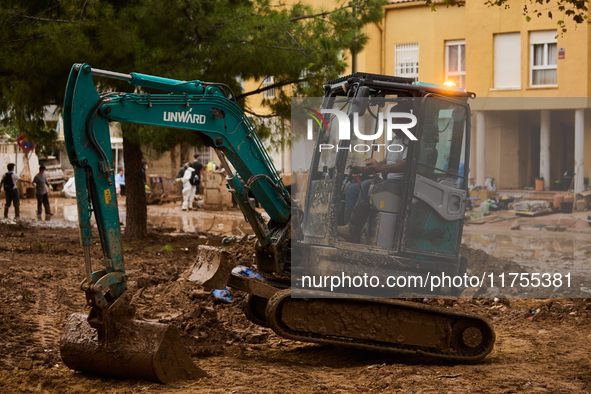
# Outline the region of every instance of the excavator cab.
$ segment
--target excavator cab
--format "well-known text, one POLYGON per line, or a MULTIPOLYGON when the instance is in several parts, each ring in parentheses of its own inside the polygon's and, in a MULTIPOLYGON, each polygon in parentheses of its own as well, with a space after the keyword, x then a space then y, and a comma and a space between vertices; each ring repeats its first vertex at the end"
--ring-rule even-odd
MULTIPOLYGON (((323 274, 341 270, 342 262, 351 259, 342 250, 354 249, 361 257, 353 270, 360 272, 376 265, 392 276, 411 271, 424 276, 440 274, 464 275, 467 263, 459 254, 467 193, 467 173, 469 158, 470 111, 467 101, 471 94, 460 89, 417 83, 411 79, 359 73, 327 83, 321 111, 327 118, 327 126, 319 128, 311 165, 304 208, 303 238, 296 246, 311 252, 301 254, 300 264, 313 274, 323 274), (366 160, 385 161, 391 157, 406 163, 400 173, 353 174, 355 168, 363 167, 366 160), (349 118, 350 139, 342 139, 342 112, 349 118), (346 226, 356 226, 356 237, 341 237, 338 230, 346 226), (388 140, 388 125, 405 125, 388 140), (351 197, 356 191, 359 200, 352 208, 351 197), (315 253, 320 247, 335 247, 319 253, 315 253), (308 262, 305 256, 315 256, 308 262)), ((447 293, 458 294, 463 288, 450 288, 447 293)))

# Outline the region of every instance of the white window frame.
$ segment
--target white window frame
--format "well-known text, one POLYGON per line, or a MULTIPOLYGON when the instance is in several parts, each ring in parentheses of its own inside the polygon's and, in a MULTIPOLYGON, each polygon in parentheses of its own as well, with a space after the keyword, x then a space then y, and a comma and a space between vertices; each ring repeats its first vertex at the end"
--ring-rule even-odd
POLYGON ((211 147, 203 146, 201 147, 194 147, 193 151, 194 155, 197 154, 200 156, 200 161, 205 167, 212 159, 211 147))
MULTIPOLYGON (((306 69, 302 69, 299 76, 300 79, 305 79, 311 76, 311 73, 306 69)), ((301 89, 305 89, 309 88, 310 85, 308 81, 303 81, 299 83, 301 89)))
POLYGON ((555 70, 557 75, 558 52, 557 39, 556 40, 557 30, 547 30, 545 31, 530 31, 530 87, 554 87, 558 86, 558 80, 556 75, 557 84, 534 85, 533 78, 534 71, 555 70), (536 45, 543 45, 543 65, 534 65, 535 52, 533 47, 536 45), (556 60, 555 64, 548 64, 548 45, 554 44, 556 47, 556 60))
MULTIPOLYGON (((275 97, 275 87, 271 89, 265 90, 263 93, 263 98, 270 99, 274 99, 275 97)), ((263 80, 263 87, 265 87, 275 84, 273 75, 268 77, 263 80)))
POLYGON ((395 44, 395 71, 394 75, 402 77, 414 78, 416 82, 419 78, 419 45, 418 41, 413 43, 395 44))
MULTIPOLYGON (((463 71, 461 62, 462 54, 463 52, 465 57, 465 51, 466 45, 465 40, 455 40, 451 41, 446 41, 446 53, 445 74, 445 78, 447 83, 449 77, 459 77, 460 83, 460 88, 465 88, 465 76, 466 78, 465 61, 464 63, 464 67, 463 71), (457 70, 459 71, 450 71, 450 65, 449 52, 451 47, 456 46, 458 47, 457 70), (463 79, 464 83, 462 85, 462 76, 464 77, 463 79)), ((464 56, 464 61, 466 60, 464 56)))

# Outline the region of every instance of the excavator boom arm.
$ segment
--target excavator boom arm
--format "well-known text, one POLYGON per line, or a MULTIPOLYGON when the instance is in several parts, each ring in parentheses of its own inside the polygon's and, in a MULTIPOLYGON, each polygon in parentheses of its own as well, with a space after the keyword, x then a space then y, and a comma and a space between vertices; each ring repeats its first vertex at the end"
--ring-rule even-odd
POLYGON ((242 110, 226 96, 218 84, 209 84, 199 81, 186 82, 140 74, 122 74, 93 69, 87 64, 77 64, 72 67, 67 87, 64 109, 64 132, 67 151, 75 170, 81 241, 85 249, 86 263, 86 281, 83 285, 92 306, 99 309, 109 306, 101 292, 109 287, 115 299, 125 290, 123 261, 118 213, 114 181, 114 173, 109 128, 109 121, 129 122, 192 130, 201 136, 205 144, 214 148, 226 169, 228 186, 263 248, 273 248, 274 239, 263 216, 252 206, 249 197, 250 190, 269 216, 274 226, 289 226, 291 203, 289 195, 251 123, 242 110), (183 94, 155 94, 97 93, 92 74, 126 80, 140 87, 154 88, 183 94), (104 269, 93 273, 90 262, 90 247, 92 240, 90 229, 90 215, 94 212, 104 254, 104 269), (238 173, 233 173, 226 162, 226 157, 238 173))

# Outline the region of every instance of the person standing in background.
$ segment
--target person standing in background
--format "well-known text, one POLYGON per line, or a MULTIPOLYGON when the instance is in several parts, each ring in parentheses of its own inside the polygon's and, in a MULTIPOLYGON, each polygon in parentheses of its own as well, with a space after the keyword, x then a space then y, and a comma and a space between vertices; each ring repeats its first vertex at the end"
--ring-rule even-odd
POLYGON ((120 192, 121 196, 125 196, 125 180, 124 171, 122 170, 121 169, 117 175, 115 175, 115 183, 119 185, 120 192))
POLYGON ((4 210, 4 218, 8 218, 8 211, 10 207, 11 203, 14 203, 15 213, 15 219, 19 218, 19 196, 17 186, 17 182, 21 178, 16 174, 14 172, 15 164, 10 162, 7 166, 8 172, 4 175, 0 184, 0 190, 4 186, 5 193, 6 203, 4 210))
POLYGON ((192 209, 193 201, 195 194, 195 190, 196 190, 195 186, 192 182, 193 174, 195 173, 195 169, 187 162, 187 167, 183 176, 182 181, 183 186, 182 193, 183 197, 182 210, 185 211, 188 209, 190 210, 192 209))
POLYGON ((177 173, 176 178, 178 180, 182 179, 184 175, 186 170, 190 165, 189 163, 184 163, 181 167, 177 173))
POLYGON ((53 190, 46 177, 46 166, 40 166, 38 174, 34 178, 32 184, 36 187, 37 209, 37 214, 38 218, 41 218, 42 206, 45 208, 46 217, 53 215, 50 209, 48 194, 46 186, 53 190))
POLYGON ((194 180, 196 188, 196 194, 200 194, 200 189, 201 181, 204 177, 205 171, 204 165, 200 162, 200 155, 195 153, 194 158, 194 162, 192 163, 192 167, 193 167, 195 171, 194 180))
POLYGON ((146 170, 148 169, 148 165, 147 162, 143 161, 142 164, 142 169, 141 174, 142 172, 142 178, 145 189, 147 189, 149 188, 147 184, 146 177, 146 170))

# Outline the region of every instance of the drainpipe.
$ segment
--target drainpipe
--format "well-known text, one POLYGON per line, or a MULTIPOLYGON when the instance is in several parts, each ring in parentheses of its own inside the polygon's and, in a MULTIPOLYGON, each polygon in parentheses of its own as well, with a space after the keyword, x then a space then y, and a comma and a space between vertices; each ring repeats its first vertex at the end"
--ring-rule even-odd
POLYGON ((584 109, 576 109, 575 114, 575 139, 574 143, 575 151, 575 161, 574 184, 575 200, 578 193, 583 192, 584 186, 584 109))
POLYGON ((476 129, 476 151, 477 155, 476 172, 476 185, 479 186, 484 187, 486 178, 485 159, 486 152, 485 145, 485 113, 482 111, 478 111, 476 115, 477 116, 476 129))
POLYGON ((540 143, 540 176, 544 178, 544 189, 549 191, 550 187, 550 178, 551 174, 550 161, 550 110, 541 110, 540 143))

